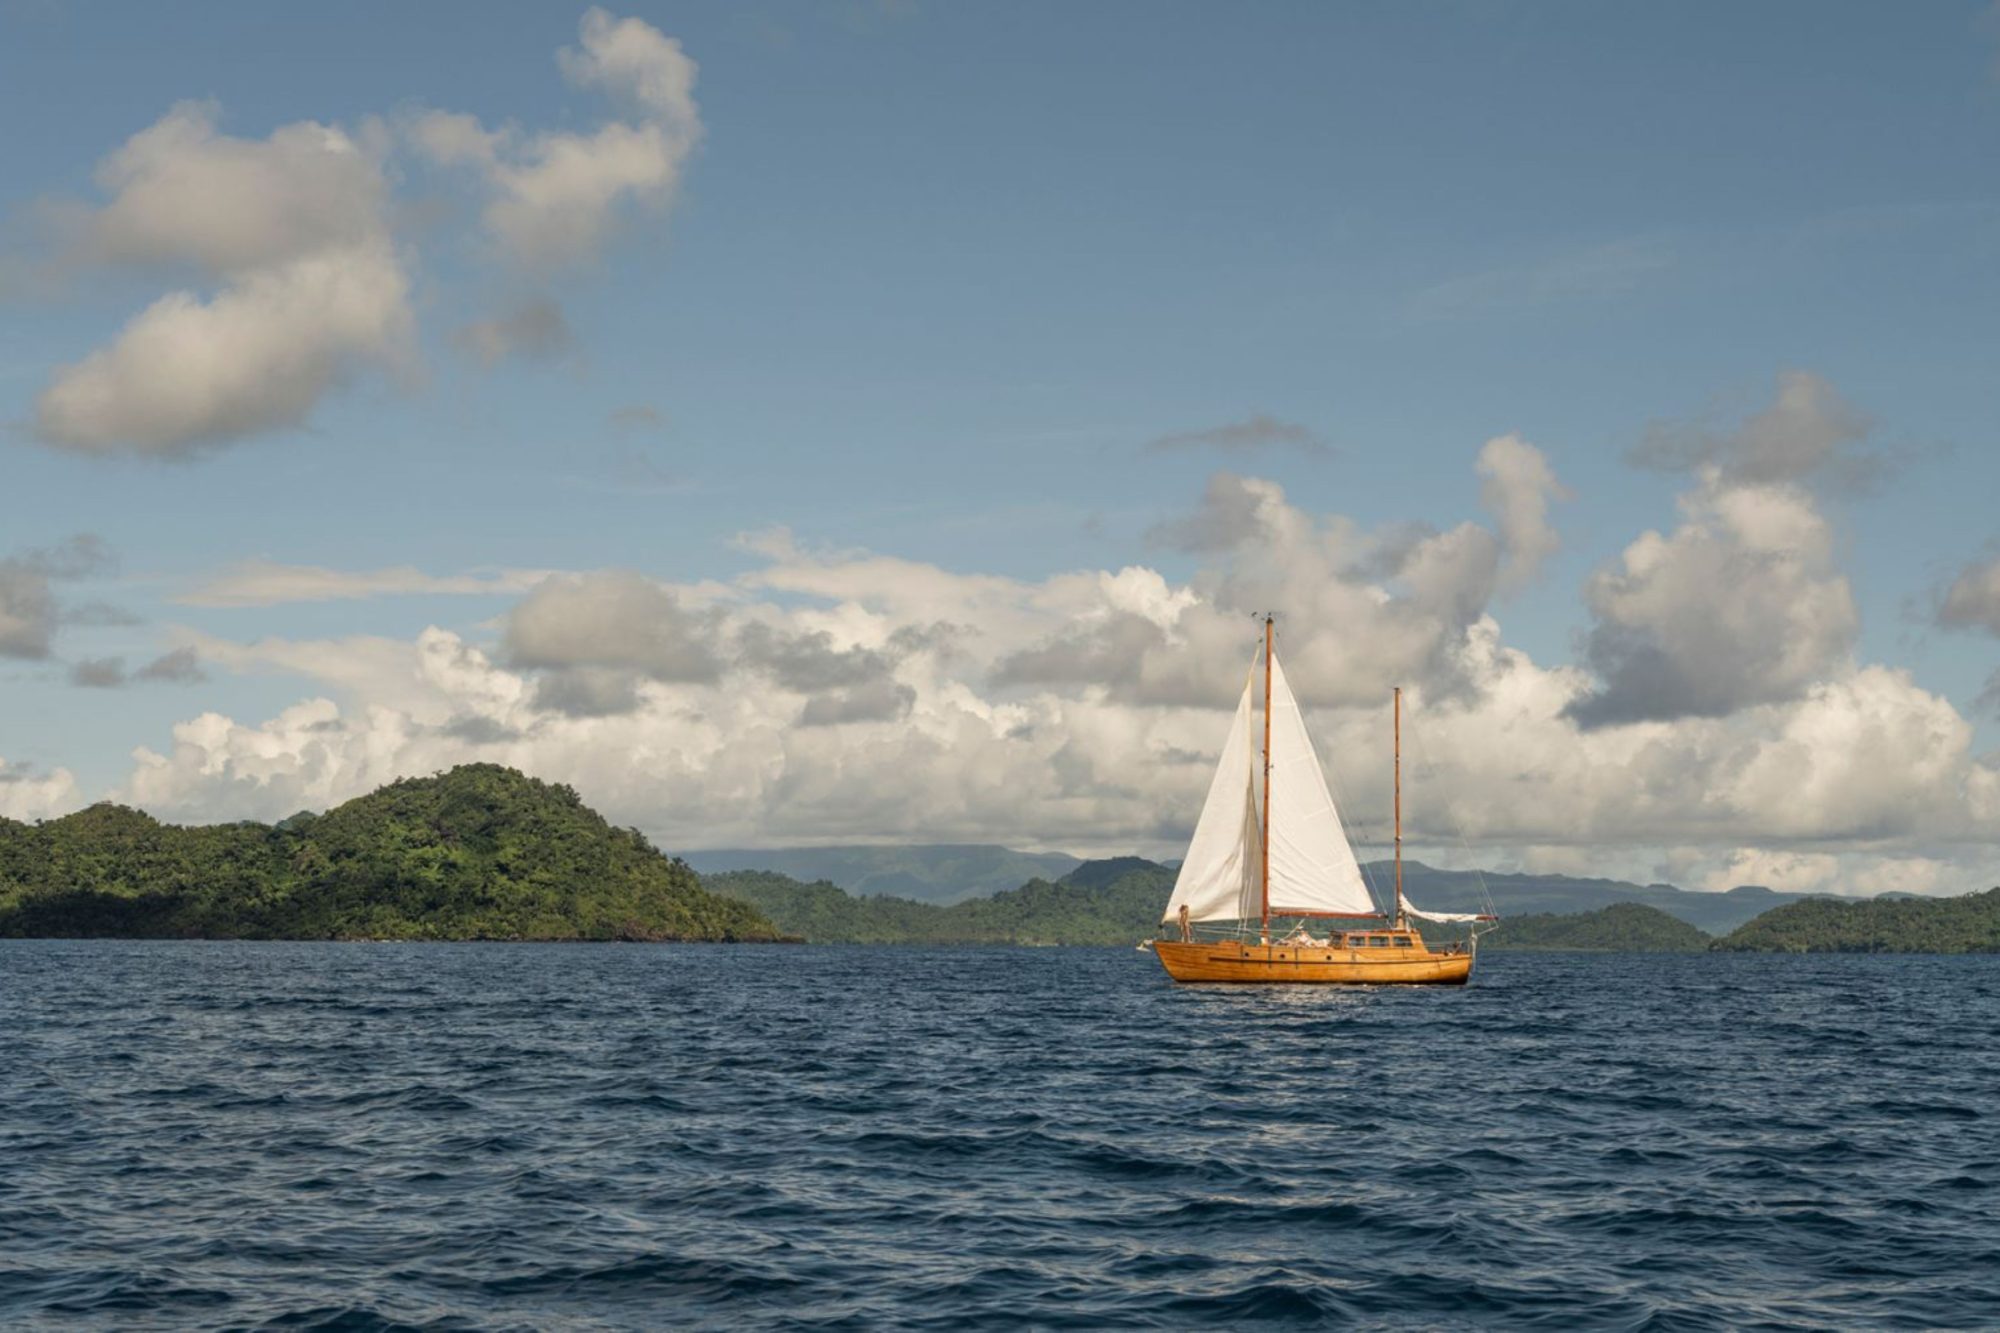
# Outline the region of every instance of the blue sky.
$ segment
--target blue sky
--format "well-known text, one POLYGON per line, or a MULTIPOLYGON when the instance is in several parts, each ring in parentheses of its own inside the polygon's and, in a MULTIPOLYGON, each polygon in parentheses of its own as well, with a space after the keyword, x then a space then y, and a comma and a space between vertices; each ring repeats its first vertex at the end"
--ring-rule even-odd
MULTIPOLYGON (((2000 742, 1980 692, 1997 665, 1994 634, 1933 623, 1938 600, 2000 541, 2000 452, 1993 437, 2000 352, 2000 29, 1987 5, 672 5, 629 10, 697 64, 698 141, 660 187, 614 198, 604 233, 554 264, 499 251, 476 179, 406 142, 426 113, 468 113, 489 129, 585 135, 622 114, 614 81, 566 78, 555 53, 579 48, 581 11, 550 5, 84 7, 0 5, 0 117, 8 125, 0 268, 0 558, 95 533, 116 556, 53 595, 116 605, 140 624, 63 624, 43 653, 0 660, 0 754, 21 773, 74 775, 60 800, 128 795, 134 746, 167 752, 175 724, 212 710, 251 728, 305 697, 331 696, 351 720, 372 698, 353 678, 218 653, 216 641, 408 642, 437 625, 500 658, 526 575, 487 595, 392 595, 221 608, 176 600, 245 560, 350 571, 633 570, 675 588, 758 577, 770 560, 738 537, 782 526, 804 551, 856 551, 1034 586, 1070 572, 1145 567, 1174 587, 1200 587, 1217 562, 1160 538, 1222 471, 1276 483, 1297 512, 1373 530, 1484 521, 1475 455, 1495 435, 1532 441, 1570 497, 1550 510, 1561 546, 1489 607, 1509 644, 1550 670, 1595 666, 1582 644, 1601 618, 1581 589, 1646 530, 1673 531, 1691 477, 1627 461, 1647 435, 1725 437, 1770 403, 1784 373, 1810 373, 1872 427, 1849 447, 1875 461, 1872 485, 1848 486, 1831 470, 1791 477, 1826 524, 1858 614, 1843 661, 1898 669, 1974 727, 1967 763, 2000 742), (159 449, 53 442, 37 396, 168 290, 211 299, 227 280, 172 256, 75 258, 75 240, 115 195, 92 175, 120 146, 191 98, 212 104, 213 134, 256 143, 299 121, 338 127, 377 155, 413 335, 385 358, 348 357, 293 422, 159 449), (562 312, 548 346, 488 362, 466 352, 468 327, 536 306, 562 312), (195 644, 206 681, 77 688, 75 664, 120 656, 128 667, 195 644), (1149 445, 1263 418, 1311 438, 1237 450, 1149 445)), ((1874 826, 1827 831, 1829 855, 1880 851, 1874 826)), ((1166 814, 1106 834, 1109 841, 1158 840, 1166 814)), ((1002 820, 992 840, 1035 841, 1035 824, 1002 820)), ((264 813, 256 778, 238 778, 243 813, 264 813)), ((812 598, 768 589, 770 615, 812 598)), ((815 620, 841 652, 869 644, 815 620)), ((1908 855, 1945 854, 1913 830, 1908 855)))

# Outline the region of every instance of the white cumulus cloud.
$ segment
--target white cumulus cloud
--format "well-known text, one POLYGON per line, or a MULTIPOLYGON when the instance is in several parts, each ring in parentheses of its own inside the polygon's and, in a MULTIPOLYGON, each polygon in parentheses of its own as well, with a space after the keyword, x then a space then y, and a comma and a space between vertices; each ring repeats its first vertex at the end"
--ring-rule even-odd
POLYGON ((1587 727, 1691 716, 1719 716, 1752 705, 1797 698, 1846 662, 1860 625, 1849 581, 1835 568, 1832 529, 1805 491, 1791 485, 1732 483, 1710 465, 1695 489, 1682 497, 1683 523, 1670 533, 1648 532, 1629 545, 1616 563, 1593 576, 1585 592, 1595 623, 1585 642, 1585 658, 1602 679, 1600 688, 1577 702, 1572 714, 1587 727))
POLYGON ((1481 448, 1476 467, 1482 479, 1481 495, 1484 506, 1498 518, 1505 556, 1500 576, 1502 586, 1514 590, 1533 580, 1544 561, 1561 547, 1560 537, 1548 519, 1551 501, 1571 499, 1569 492, 1557 479, 1543 452, 1514 434, 1492 438, 1481 448))
MULTIPOLYGON (((1479 861, 1674 866, 1695 886, 1760 879, 1851 891, 1957 891, 1996 871, 1988 832, 2000 815, 2000 772, 1975 752, 1970 724, 1903 672, 1824 652, 1797 685, 1735 708, 1584 729, 1573 715, 1597 688, 1589 671, 1539 663, 1506 643, 1488 606, 1506 541, 1474 523, 1413 538, 1365 534, 1345 519, 1308 516, 1267 482, 1236 477, 1222 487, 1252 495, 1255 521, 1182 584, 1140 565, 1019 581, 858 551, 810 551, 782 532, 749 541, 763 563, 729 587, 680 585, 618 571, 549 578, 510 611, 490 646, 437 627, 416 638, 193 643, 211 668, 298 673, 318 682, 314 697, 263 722, 206 714, 176 727, 169 746, 143 754, 122 795, 177 818, 273 817, 355 795, 391 777, 482 758, 575 784, 596 806, 678 848, 863 838, 990 842, 1178 855, 1260 631, 1253 610, 1288 608, 1279 639, 1351 828, 1369 839, 1388 819, 1389 687, 1406 686, 1406 820, 1415 853, 1479 861)), ((1796 552, 1821 521, 1783 488, 1744 487, 1694 502, 1691 518, 1736 544, 1796 552)))
POLYGON ((482 217, 488 235, 504 258, 534 269, 551 268, 593 258, 628 206, 661 206, 671 201, 687 160, 702 138, 702 123, 692 94, 698 67, 677 42, 637 18, 617 19, 593 7, 580 23, 580 47, 560 51, 557 61, 572 84, 608 93, 632 118, 608 121, 588 133, 553 131, 529 133, 511 125, 489 130, 464 113, 433 111, 417 117, 408 128, 412 144, 440 165, 465 167, 476 173, 487 195, 482 217))
MULTIPOLYGON (((557 53, 569 83, 611 100, 621 114, 587 131, 486 128, 469 115, 436 111, 403 120, 400 135, 372 117, 351 128, 310 121, 281 126, 262 138, 226 135, 214 103, 184 101, 103 159, 94 176, 102 198, 96 205, 56 206, 71 237, 60 263, 74 269, 111 266, 159 271, 173 286, 130 316, 117 334, 73 363, 55 368, 34 401, 31 430, 46 445, 79 452, 181 458, 240 440, 306 426, 330 393, 371 374, 407 384, 418 380, 414 243, 396 234, 394 187, 414 158, 469 170, 480 185, 484 237, 507 260, 542 272, 592 258, 626 214, 670 203, 703 130, 692 92, 697 68, 678 43, 644 22, 590 9, 581 20, 579 46, 557 53)), ((543 295, 461 326, 453 341, 488 365, 510 356, 552 357, 568 349, 572 335, 559 305, 543 295)))
POLYGON ((70 771, 60 768, 44 773, 10 763, 0 755, 0 817, 22 821, 30 821, 55 817, 80 807, 83 803, 77 782, 70 771))
POLYGON ((377 154, 337 127, 310 123, 284 126, 262 141, 221 135, 212 105, 181 104, 106 160, 97 177, 110 200, 88 218, 77 258, 100 263, 193 265, 213 287, 207 295, 190 288, 167 293, 135 316, 109 344, 57 372, 35 401, 34 429, 48 444, 88 452, 172 456, 303 423, 327 391, 366 367, 392 368, 414 356, 408 273, 389 231, 387 186, 377 154))

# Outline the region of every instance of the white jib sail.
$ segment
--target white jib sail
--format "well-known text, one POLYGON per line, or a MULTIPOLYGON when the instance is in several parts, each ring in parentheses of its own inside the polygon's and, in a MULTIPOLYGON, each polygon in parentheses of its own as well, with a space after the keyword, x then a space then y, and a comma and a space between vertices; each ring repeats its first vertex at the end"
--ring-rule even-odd
POLYGON ((1273 661, 1271 690, 1271 779, 1269 901, 1273 916, 1292 911, 1365 914, 1377 912, 1343 828, 1298 705, 1279 664, 1273 661))
POLYGON ((1261 841, 1255 791, 1255 748, 1252 741, 1252 684, 1247 681, 1206 800, 1162 920, 1174 922, 1185 905, 1191 921, 1238 920, 1260 915, 1261 841))

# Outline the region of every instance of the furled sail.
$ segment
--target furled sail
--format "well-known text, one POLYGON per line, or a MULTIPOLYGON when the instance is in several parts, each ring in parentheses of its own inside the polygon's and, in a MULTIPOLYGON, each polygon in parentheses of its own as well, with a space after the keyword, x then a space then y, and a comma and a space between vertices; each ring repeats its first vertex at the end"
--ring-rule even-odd
POLYGON ((1174 921, 1184 905, 1191 921, 1237 920, 1259 916, 1261 908, 1261 841, 1255 789, 1255 751, 1251 737, 1253 712, 1252 683, 1247 681, 1205 803, 1162 920, 1174 921))
POLYGON ((1402 908, 1407 915, 1423 920, 1441 924, 1475 922, 1483 918, 1478 914, 1431 912, 1417 908, 1405 895, 1402 908))
POLYGON ((1271 738, 1269 888, 1270 912, 1275 916, 1291 912, 1373 914, 1377 912, 1337 812, 1298 705, 1279 663, 1272 661, 1270 712, 1271 738))

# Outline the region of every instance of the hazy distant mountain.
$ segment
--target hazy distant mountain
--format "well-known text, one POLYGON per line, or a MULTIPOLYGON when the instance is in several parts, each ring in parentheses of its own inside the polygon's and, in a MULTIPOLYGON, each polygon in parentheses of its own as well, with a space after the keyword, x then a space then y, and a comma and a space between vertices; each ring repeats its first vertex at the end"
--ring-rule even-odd
MULTIPOLYGON (((1815 895, 1781 893, 1759 886, 1742 886, 1723 892, 1696 892, 1664 884, 1641 885, 1622 881, 1564 876, 1442 870, 1408 860, 1404 861, 1404 891, 1422 908, 1445 911, 1484 910, 1480 889, 1481 880, 1501 916, 1592 911, 1617 902, 1634 902, 1657 908, 1712 935, 1723 935, 1772 908, 1807 899, 1815 895)), ((1392 865, 1388 861, 1366 863, 1363 869, 1385 904, 1391 891, 1392 865)))
MULTIPOLYGON (((733 871, 706 875, 703 882, 712 892, 744 900, 769 917, 782 930, 816 943, 947 944, 996 943, 1079 945, 1123 944, 1156 934, 1176 876, 1174 870, 1136 856, 1084 862, 1058 881, 1033 880, 1017 888, 948 905, 919 903, 897 896, 853 896, 824 881, 810 884, 770 871, 733 871)), ((1487 938, 1488 947, 1697 952, 1708 947, 1710 936, 1666 911, 1628 900, 1570 913, 1552 914, 1523 911, 1516 901, 1501 902, 1506 924, 1487 938)), ((1406 861, 1406 885, 1414 890, 1419 874, 1449 874, 1406 861)), ((1426 931, 1443 939, 1462 933, 1463 927, 1429 927, 1426 931)), ((1609 881, 1575 881, 1587 889, 1614 884, 1609 881)), ((1444 903, 1444 889, 1429 899, 1444 903)))
POLYGON ((780 873, 747 870, 708 874, 702 882, 712 892, 756 907, 784 931, 813 943, 917 944, 1128 945, 1157 932, 1157 920, 1173 885, 1173 872, 1138 858, 1117 858, 1110 861, 1085 863, 1060 882, 1036 878, 1018 887, 946 906, 890 896, 855 897, 827 882, 803 883, 780 873))
MULTIPOLYGON (((1026 853, 989 845, 862 846, 727 850, 685 853, 684 860, 703 875, 742 870, 771 871, 806 883, 825 881, 858 896, 883 895, 946 906, 1014 889, 1031 880, 1065 881, 1089 888, 1107 884, 1137 870, 1167 868, 1135 856, 1087 862, 1087 884, 1071 878, 1086 863, 1068 855, 1026 853)), ((1481 880, 1502 917, 1594 911, 1622 901, 1655 907, 1712 935, 1723 936, 1769 909, 1813 897, 1746 885, 1721 893, 1689 891, 1665 884, 1640 884, 1610 879, 1445 870, 1405 860, 1405 890, 1419 906, 1442 911, 1484 910, 1481 880)), ((1388 902, 1392 863, 1377 860, 1362 867, 1380 902, 1388 902)))
MULTIPOLYGON (((1960 900, 1857 904, 1857 900, 1811 899, 1748 886, 1723 893, 1697 893, 1666 886, 1558 876, 1486 875, 1484 880, 1503 919, 1501 929, 1486 937, 1486 948, 1697 952, 1747 917, 1782 908, 1724 942, 1721 948, 2000 950, 2000 891, 1960 900)), ((854 896, 827 882, 806 883, 769 870, 739 870, 705 875, 708 890, 752 904, 784 931, 817 943, 912 943, 1119 944, 1157 934, 1176 871, 1136 856, 1083 862, 1054 883, 1039 877, 1015 888, 945 906, 894 896, 854 896)), ((1405 888, 1418 904, 1441 910, 1482 909, 1478 874, 1443 870, 1405 861, 1405 888)), ((1370 863, 1363 867, 1383 899, 1390 893, 1390 863, 1370 863)), ((1466 928, 1427 926, 1426 935, 1448 938, 1466 928)))
POLYGON ((683 853, 687 865, 704 875, 743 870, 767 870, 807 883, 822 880, 858 896, 888 895, 920 902, 948 905, 1017 888, 1034 879, 1058 880, 1082 864, 1080 858, 1059 853, 1027 853, 991 845, 867 845, 763 849, 728 849, 683 853))

